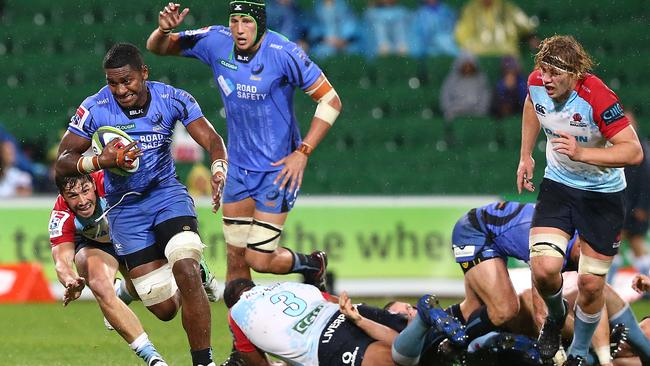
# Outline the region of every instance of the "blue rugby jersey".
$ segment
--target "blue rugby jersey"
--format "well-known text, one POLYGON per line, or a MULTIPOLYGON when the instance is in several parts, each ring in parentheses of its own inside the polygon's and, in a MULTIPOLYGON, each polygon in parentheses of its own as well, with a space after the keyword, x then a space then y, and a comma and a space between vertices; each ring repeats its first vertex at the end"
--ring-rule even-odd
POLYGON ((171 153, 172 134, 177 121, 181 121, 185 126, 203 116, 200 106, 190 94, 182 90, 159 82, 147 81, 146 83, 149 93, 149 99, 144 107, 125 111, 117 102, 106 85, 98 93, 85 99, 71 119, 68 130, 81 137, 90 140, 93 134, 99 127, 110 126, 120 129, 136 140, 144 154, 140 157, 139 169, 129 176, 120 176, 105 170, 105 191, 110 204, 127 192, 142 192, 177 175, 171 153))
POLYGON ((273 31, 267 31, 256 54, 247 63, 237 59, 234 50, 234 42, 229 28, 222 26, 212 26, 196 30, 180 32, 180 44, 183 56, 196 58, 211 67, 225 107, 228 134, 227 143, 230 163, 248 170, 264 172, 278 170, 283 167, 272 167, 271 163, 280 160, 297 148, 302 140, 298 123, 293 111, 293 98, 295 87, 305 90, 315 82, 323 72, 313 63, 299 46, 273 31))

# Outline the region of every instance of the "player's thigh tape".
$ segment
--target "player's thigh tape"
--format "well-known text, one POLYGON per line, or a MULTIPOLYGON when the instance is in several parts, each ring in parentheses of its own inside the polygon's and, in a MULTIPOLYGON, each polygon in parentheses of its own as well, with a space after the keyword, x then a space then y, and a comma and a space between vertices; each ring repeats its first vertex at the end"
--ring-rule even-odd
POLYGON ((199 235, 192 231, 183 231, 173 236, 168 242, 165 248, 165 255, 172 267, 176 261, 189 258, 200 261, 203 249, 205 246, 201 241, 199 235))
POLYGON ((581 255, 579 260, 578 269, 578 274, 589 274, 602 276, 607 275, 611 266, 613 259, 608 260, 604 260, 598 259, 584 255, 581 255))
POLYGON ((138 278, 133 278, 132 281, 137 293, 145 306, 151 306, 162 302, 172 297, 177 292, 177 285, 174 279, 170 263, 167 263, 159 268, 138 278))
POLYGON ((253 217, 223 217, 223 232, 226 243, 233 246, 245 249, 253 220, 253 217))
POLYGON ((561 235, 557 234, 535 234, 529 236, 529 241, 530 257, 541 256, 546 256, 564 258, 568 244, 568 239, 561 235))
POLYGON ((280 236, 282 232, 282 226, 266 222, 254 220, 249 235, 247 247, 254 250, 265 253, 273 253, 278 246, 280 240, 280 236))

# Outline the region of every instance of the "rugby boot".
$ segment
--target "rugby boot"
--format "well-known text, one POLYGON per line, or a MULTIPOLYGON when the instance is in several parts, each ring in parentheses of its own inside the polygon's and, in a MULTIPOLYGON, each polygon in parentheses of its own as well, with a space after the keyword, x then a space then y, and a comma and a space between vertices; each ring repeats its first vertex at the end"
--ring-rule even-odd
POLYGON ((424 323, 432 327, 445 336, 450 340, 451 344, 457 347, 465 347, 467 342, 467 337, 465 333, 465 327, 455 318, 451 316, 442 309, 436 296, 432 295, 424 295, 418 300, 417 305, 418 315, 424 323))
POLYGON ((524 361, 526 365, 543 365, 542 358, 536 341, 528 337, 521 335, 514 335, 514 339, 515 341, 513 346, 512 351, 518 354, 523 361, 524 361))
POLYGON ((564 363, 563 366, 587 366, 587 362, 586 361, 583 357, 579 356, 569 355, 567 359, 564 363))
POLYGON ((317 260, 320 264, 320 268, 316 271, 309 271, 304 273, 304 282, 311 285, 317 287, 320 291, 324 292, 328 292, 327 285, 327 256, 325 252, 321 251, 316 251, 308 255, 313 259, 317 260))
POLYGON ((201 274, 202 284, 204 289, 210 302, 217 302, 220 297, 220 292, 218 286, 218 282, 214 275, 210 271, 203 257, 200 262, 199 261, 201 274))
POLYGON ((619 323, 614 326, 611 331, 610 336, 610 352, 612 359, 616 358, 617 354, 621 351, 622 346, 628 338, 629 329, 622 323, 619 323))
POLYGON ((237 350, 233 350, 225 361, 220 364, 220 366, 246 366, 246 362, 237 350))
POLYGON ((161 356, 157 355, 151 358, 147 364, 147 366, 168 366, 168 364, 163 360, 161 356))
POLYGON ((544 359, 552 359, 560 348, 561 342, 561 331, 566 317, 568 306, 567 300, 563 299, 563 303, 565 308, 565 314, 563 318, 559 320, 557 320, 547 317, 542 328, 538 338, 538 345, 541 356, 544 359))

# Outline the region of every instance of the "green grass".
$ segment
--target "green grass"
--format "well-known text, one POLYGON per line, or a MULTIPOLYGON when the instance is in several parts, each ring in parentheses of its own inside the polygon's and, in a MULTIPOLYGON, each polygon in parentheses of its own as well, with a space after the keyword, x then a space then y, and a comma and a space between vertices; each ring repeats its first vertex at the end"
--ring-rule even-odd
MULTIPOLYGON (((64 308, 60 304, 44 305, 0 305, 0 364, 5 365, 37 365, 58 366, 127 365, 142 366, 143 364, 116 333, 107 331, 104 327, 101 314, 95 303, 91 301, 77 301, 64 308)), ((159 321, 139 303, 135 303, 130 306, 140 318, 150 338, 171 365, 191 365, 186 337, 179 316, 167 323, 159 321)), ((226 309, 222 302, 212 304, 212 343, 216 363, 220 362, 228 355, 231 345, 230 335, 226 323, 226 309)), ((633 307, 639 319, 650 313, 650 302, 642 301, 634 304, 633 307)), ((366 299, 368 303, 379 306, 385 303, 387 299, 366 299)), ((454 300, 445 300, 445 306, 454 300)))

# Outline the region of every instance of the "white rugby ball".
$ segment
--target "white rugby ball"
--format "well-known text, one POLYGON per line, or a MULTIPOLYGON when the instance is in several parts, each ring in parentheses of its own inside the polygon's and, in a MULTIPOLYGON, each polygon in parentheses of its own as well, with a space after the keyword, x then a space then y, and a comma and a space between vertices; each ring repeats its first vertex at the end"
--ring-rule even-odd
MULTIPOLYGON (((127 133, 117 128, 110 126, 103 126, 98 128, 92 137, 92 144, 91 144, 94 154, 100 155, 104 147, 111 141, 117 138, 119 141, 117 146, 125 146, 134 141, 127 133)), ((136 158, 132 164, 133 168, 129 169, 125 169, 117 167, 108 169, 111 173, 123 176, 127 176, 136 172, 139 167, 139 158, 136 158)))

